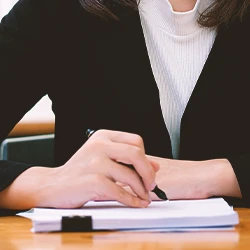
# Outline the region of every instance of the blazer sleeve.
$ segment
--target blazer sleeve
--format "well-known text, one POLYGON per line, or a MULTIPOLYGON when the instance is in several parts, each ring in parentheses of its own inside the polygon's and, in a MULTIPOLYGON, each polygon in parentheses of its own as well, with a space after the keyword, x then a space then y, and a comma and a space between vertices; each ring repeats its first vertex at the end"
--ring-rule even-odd
MULTIPOLYGON (((45 30, 48 16, 45 12, 45 4, 40 0, 20 0, 6 16, 2 20, 0 24, 0 144, 8 135, 21 118, 48 92, 47 73, 46 55, 48 55, 48 42, 46 42, 49 30, 45 30)), ((24 171, 32 165, 25 164, 0 160, 0 192, 9 185, 24 171)))
POLYGON ((234 155, 227 157, 232 166, 238 181, 240 188, 242 196, 242 199, 235 199, 236 203, 235 201, 236 206, 250 207, 250 158, 250 154, 242 154, 240 155, 234 155))

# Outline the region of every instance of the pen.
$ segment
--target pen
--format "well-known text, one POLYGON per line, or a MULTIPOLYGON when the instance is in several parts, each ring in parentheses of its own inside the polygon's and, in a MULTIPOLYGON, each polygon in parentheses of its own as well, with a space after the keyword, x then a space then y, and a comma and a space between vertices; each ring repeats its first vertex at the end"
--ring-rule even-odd
MULTIPOLYGON (((168 200, 168 199, 164 191, 163 191, 156 185, 154 189, 151 191, 154 192, 158 197, 159 198, 163 200, 168 200)), ((87 138, 88 138, 92 137, 90 136, 94 134, 95 130, 89 129, 88 128, 86 132, 87 138)), ((127 164, 119 162, 118 163, 128 167, 133 170, 135 170, 134 166, 130 164, 127 164)))

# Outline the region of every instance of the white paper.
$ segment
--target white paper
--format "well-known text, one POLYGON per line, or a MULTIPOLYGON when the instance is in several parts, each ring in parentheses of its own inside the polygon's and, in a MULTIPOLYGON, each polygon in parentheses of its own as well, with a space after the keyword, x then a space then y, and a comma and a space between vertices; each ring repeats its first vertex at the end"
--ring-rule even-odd
POLYGON ((56 229, 60 231, 61 216, 92 216, 93 224, 94 229, 138 229, 160 229, 167 228, 171 231, 179 230, 184 232, 184 228, 197 228, 201 230, 205 228, 213 228, 223 226, 231 227, 239 223, 238 214, 221 198, 214 198, 216 199, 192 200, 164 201, 157 201, 153 202, 146 208, 129 208, 117 202, 112 201, 104 202, 89 202, 83 207, 79 209, 54 209, 34 208, 33 213, 22 213, 18 215, 33 219, 33 225, 38 228, 42 228, 49 230, 56 229))

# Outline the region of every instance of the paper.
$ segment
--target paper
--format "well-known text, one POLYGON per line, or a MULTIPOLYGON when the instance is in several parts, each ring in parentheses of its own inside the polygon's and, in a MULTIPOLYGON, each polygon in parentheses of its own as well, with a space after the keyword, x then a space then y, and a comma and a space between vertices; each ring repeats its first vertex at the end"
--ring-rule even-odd
POLYGON ((117 202, 89 202, 83 207, 79 209, 51 209, 35 208, 32 213, 21 213, 19 215, 33 219, 33 226, 51 228, 51 224, 55 226, 57 230, 60 230, 60 221, 62 216, 87 215, 92 216, 93 224, 93 228, 98 230, 103 229, 119 230, 126 229, 160 229, 167 228, 172 230, 176 229, 181 230, 184 228, 198 228, 202 229, 212 227, 231 227, 239 223, 238 214, 221 198, 214 198, 216 199, 193 200, 169 201, 159 201, 151 203, 148 208, 129 208, 117 202))

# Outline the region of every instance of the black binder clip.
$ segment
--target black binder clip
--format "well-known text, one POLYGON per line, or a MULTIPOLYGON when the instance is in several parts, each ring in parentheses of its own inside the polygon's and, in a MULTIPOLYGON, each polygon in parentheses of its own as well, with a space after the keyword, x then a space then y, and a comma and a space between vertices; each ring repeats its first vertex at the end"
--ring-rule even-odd
POLYGON ((63 216, 62 219, 62 232, 89 232, 93 230, 92 225, 92 217, 90 216, 63 216))

